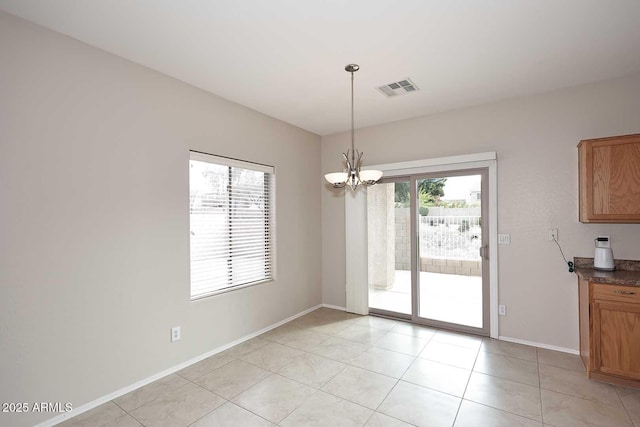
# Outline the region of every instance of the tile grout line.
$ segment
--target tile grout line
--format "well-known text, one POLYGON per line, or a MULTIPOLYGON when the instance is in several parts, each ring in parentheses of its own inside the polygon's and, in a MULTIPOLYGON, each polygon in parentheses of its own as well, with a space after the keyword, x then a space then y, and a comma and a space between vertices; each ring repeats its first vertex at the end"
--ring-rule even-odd
MULTIPOLYGON (((429 338, 429 339, 421 351, 417 356, 413 356, 414 358, 412 362, 411 362, 400 376, 401 377, 397 378, 395 383, 386 394, 382 401, 378 405, 374 411, 374 415, 376 411, 377 412, 380 407, 393 391, 397 386, 407 372, 419 358, 419 354, 421 353, 431 340, 435 334, 429 338)), ((379 412, 383 415, 390 416, 381 412, 379 412)), ((390 418, 399 419, 394 417, 393 417, 390 418)), ((406 422, 401 420, 399 421, 406 422)))
POLYGON ((627 408, 624 401, 620 395, 620 392, 619 392, 617 387, 614 386, 614 390, 616 393, 621 402, 626 414, 627 414, 627 418, 629 419, 630 423, 631 426, 635 426, 635 424, 628 409, 627 408))
MULTIPOLYGON (((249 409, 245 407, 240 405, 232 400, 269 378, 276 375, 304 386, 314 389, 314 393, 313 393, 304 401, 288 414, 282 421, 288 417, 292 413, 306 402, 310 398, 314 395, 319 391, 323 391, 321 389, 301 382, 295 379, 290 378, 270 369, 265 368, 244 360, 238 358, 234 359, 243 362, 260 369, 266 371, 271 374, 254 384, 243 390, 230 399, 226 399, 225 397, 221 396, 213 391, 206 388, 195 383, 193 383, 216 395, 222 398, 227 402, 231 403, 263 419, 272 424, 280 425, 280 422, 274 423, 249 409)), ((208 373, 210 373, 226 365, 226 364, 219 367, 208 373)), ((259 351, 262 347, 255 350, 253 351, 259 351)), ((276 342, 273 342, 277 344, 284 345, 276 342)), ((213 412, 211 410, 207 415, 213 412)), ((214 411, 219 408, 221 405, 219 407, 214 409, 214 411)), ((312 355, 312 353, 307 353, 312 355)), ((322 357, 321 355, 317 357, 322 357)), ((332 360, 331 358, 327 360, 332 360)))
MULTIPOLYGON (((500 376, 495 374, 478 371, 475 371, 475 366, 473 372, 484 375, 503 380, 523 385, 536 388, 540 388, 540 384, 539 373, 537 376, 537 385, 533 385, 530 383, 523 382, 519 380, 508 378, 503 377, 505 376, 500 376)), ((536 363, 536 369, 538 372, 537 363, 530 360, 518 359, 518 360, 532 363, 536 363)), ((492 354, 504 357, 510 357, 508 356, 504 356, 494 353, 490 353, 492 354)))
POLYGON ((115 399, 113 400, 108 401, 114 404, 123 411, 127 414, 128 414, 130 413, 115 402, 115 399))
POLYGON ((378 405, 374 411, 374 413, 377 412, 380 407, 389 396, 393 390, 394 390, 400 381, 400 378, 398 378, 394 384, 386 394, 382 400, 378 405))
POLYGON ((127 412, 127 414, 131 417, 137 422, 141 425, 144 426, 146 425, 143 423, 133 415, 127 412))
MULTIPOLYGON (((162 397, 167 393, 180 389, 186 386, 190 383, 197 387, 207 391, 222 399, 226 402, 228 400, 224 397, 180 375, 176 373, 171 375, 177 375, 182 378, 186 381, 186 383, 176 387, 172 387, 168 390, 164 391, 154 398, 128 411, 123 408, 119 405, 113 400, 111 401, 124 411, 128 415, 130 416, 139 423, 144 426, 144 423, 143 423, 131 413, 143 407, 156 401, 162 397)), ((218 408, 217 407, 206 414, 207 415, 214 410, 218 408)), ((154 384, 156 382, 148 384, 154 384)))
MULTIPOLYGON (((273 424, 278 425, 299 408, 302 406, 313 396, 320 390, 310 387, 314 389, 314 392, 311 394, 303 401, 298 405, 288 414, 278 422, 273 422, 267 419, 261 415, 256 413, 252 410, 243 406, 238 403, 229 400, 229 402, 265 420, 269 423, 273 424)), ((235 398, 247 391, 261 382, 265 380, 270 377, 268 377, 251 387, 235 396, 235 398)), ((279 374, 273 373, 271 376, 279 374)), ((303 385, 305 384, 299 383, 303 385)), ((282 377, 285 378, 287 377, 282 377)), ((296 380, 291 380, 294 381, 296 380)))
MULTIPOLYGON (((615 409, 623 409, 626 413, 626 408, 624 407, 624 403, 621 402, 622 406, 616 406, 588 398, 578 396, 564 392, 552 390, 550 389, 544 388, 541 390, 550 391, 554 393, 560 394, 585 401, 585 402, 594 403, 615 409)), ((605 383, 602 384, 606 384, 610 385, 611 384, 605 383)))
MULTIPOLYGON (((228 400, 228 402, 241 408, 265 420, 270 423, 278 425, 282 421, 286 418, 286 416, 281 420, 279 422, 275 423, 267 419, 261 415, 256 413, 252 410, 232 400, 256 386, 271 377, 277 375, 295 382, 298 382, 285 377, 276 373, 270 371, 271 375, 268 376, 261 380, 257 383, 251 386, 239 393, 231 399, 228 400)), ((303 401, 300 405, 293 409, 289 415, 295 411, 301 405, 305 403, 303 401)), ((310 395, 309 398, 314 395, 318 390, 314 388, 315 392, 310 395)), ((298 384, 305 385, 300 383, 298 384)))
POLYGON ((367 425, 375 415, 377 411, 374 410, 370 416, 368 418, 363 425, 363 427, 367 425))
POLYGON ((225 402, 220 405, 209 412, 205 414, 186 426, 186 427, 190 427, 194 424, 201 420, 220 408, 221 407, 230 402, 231 401, 229 401, 225 399, 225 402))
MULTIPOLYGON (((123 411, 124 411, 125 415, 129 416, 141 425, 144 426, 144 424, 133 415, 127 411, 119 405, 113 400, 109 401, 115 404, 115 405, 123 411)), ((143 406, 145 405, 142 405, 139 407, 143 406)), ((136 407, 134 410, 137 409, 136 407)))
MULTIPOLYGON (((519 417, 528 419, 537 422, 544 422, 524 415, 519 414, 502 409, 483 403, 468 399, 463 397, 463 401, 465 400, 480 405, 502 412, 519 417)), ((529 384, 523 383, 493 375, 480 372, 475 370, 475 363, 477 363, 477 357, 471 374, 475 373, 495 378, 506 381, 512 382, 530 387, 536 387, 529 384)), ((512 357, 501 354, 491 352, 489 354, 493 354, 505 357, 512 357)), ((533 361, 525 359, 517 359, 524 361, 533 362, 533 361)), ((482 350, 482 346, 478 353, 478 357, 482 350)), ((539 374, 538 376, 538 384, 540 384, 539 374)), ((541 409, 541 420, 542 418, 542 407, 541 409)), ((537 350, 536 352, 536 360, 537 358, 537 350)), ((542 388, 538 387, 539 391, 542 388)), ((489 352, 483 352, 488 354, 489 352)), ((466 395, 466 388, 465 393, 466 395)), ((468 382, 467 385, 468 388, 468 382)))
POLYGON ((465 396, 467 391, 468 386, 471 380, 471 376, 473 375, 474 371, 480 352, 482 348, 482 344, 484 340, 484 338, 483 338, 477 352, 468 378, 458 406, 455 417, 454 418, 452 426, 455 426, 455 424, 458 418, 462 404, 465 400, 465 396))
MULTIPOLYGON (((190 426, 202 418, 208 415, 230 401, 222 396, 186 378, 182 377, 188 382, 178 387, 174 387, 173 390, 177 390, 186 386, 190 383, 197 387, 210 393, 222 399, 224 402, 202 416, 198 418, 191 423, 186 426, 190 426)), ((137 410, 159 399, 162 396, 159 396, 154 399, 132 410, 133 411, 137 410)), ((142 425, 146 427, 146 425, 132 414, 128 412, 128 414, 142 425)))
MULTIPOLYGON (((523 415, 512 412, 489 405, 488 404, 468 399, 464 399, 462 400, 468 402, 503 413, 511 415, 519 418, 523 418, 529 420, 542 424, 540 420, 532 418, 528 416, 523 415)), ((546 423, 545 426, 555 427, 557 426, 546 423)))

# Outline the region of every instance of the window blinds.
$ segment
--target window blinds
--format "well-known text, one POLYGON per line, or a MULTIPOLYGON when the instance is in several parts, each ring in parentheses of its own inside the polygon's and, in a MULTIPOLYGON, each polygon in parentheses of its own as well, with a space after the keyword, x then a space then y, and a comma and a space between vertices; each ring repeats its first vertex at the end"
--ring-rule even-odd
POLYGON ((233 288, 242 287, 273 279, 273 201, 275 175, 273 167, 200 153, 190 152, 190 253, 191 275, 191 298, 195 299, 229 290, 233 288))

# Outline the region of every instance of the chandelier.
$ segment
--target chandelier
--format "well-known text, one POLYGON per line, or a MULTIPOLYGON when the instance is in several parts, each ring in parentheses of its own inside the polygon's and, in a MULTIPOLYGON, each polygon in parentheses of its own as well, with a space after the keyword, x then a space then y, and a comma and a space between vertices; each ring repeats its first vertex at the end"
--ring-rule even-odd
POLYGON ((346 164, 346 168, 341 172, 329 173, 324 176, 326 180, 335 188, 342 188, 348 185, 351 189, 355 191, 358 185, 362 184, 366 186, 373 185, 382 177, 383 172, 378 170, 361 170, 361 160, 363 153, 354 148, 354 136, 355 132, 354 127, 354 73, 360 69, 359 65, 355 64, 350 64, 345 67, 345 71, 351 73, 351 149, 343 154, 346 164))

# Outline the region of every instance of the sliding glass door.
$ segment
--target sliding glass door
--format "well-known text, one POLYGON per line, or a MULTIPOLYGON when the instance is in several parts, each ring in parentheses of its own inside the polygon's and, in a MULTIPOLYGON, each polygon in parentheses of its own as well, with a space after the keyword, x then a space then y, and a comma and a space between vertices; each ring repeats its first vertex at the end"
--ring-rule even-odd
POLYGON ((377 185, 367 189, 369 301, 370 312, 410 320, 419 323, 488 335, 489 329, 488 231, 487 224, 488 173, 485 168, 459 171, 450 171, 388 179, 377 185))

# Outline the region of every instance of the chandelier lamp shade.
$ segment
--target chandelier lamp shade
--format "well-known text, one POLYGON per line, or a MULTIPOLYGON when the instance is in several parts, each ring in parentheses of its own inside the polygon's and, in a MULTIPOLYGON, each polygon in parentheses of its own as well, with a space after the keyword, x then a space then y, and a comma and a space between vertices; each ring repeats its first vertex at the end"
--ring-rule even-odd
POLYGON ((345 71, 351 73, 351 149, 342 154, 346 164, 346 168, 341 172, 328 173, 324 175, 325 179, 335 188, 343 188, 348 185, 354 192, 359 184, 367 186, 375 184, 382 176, 384 172, 377 170, 361 170, 361 161, 363 153, 355 148, 354 108, 354 73, 359 70, 359 65, 355 64, 350 64, 345 67, 345 71))

